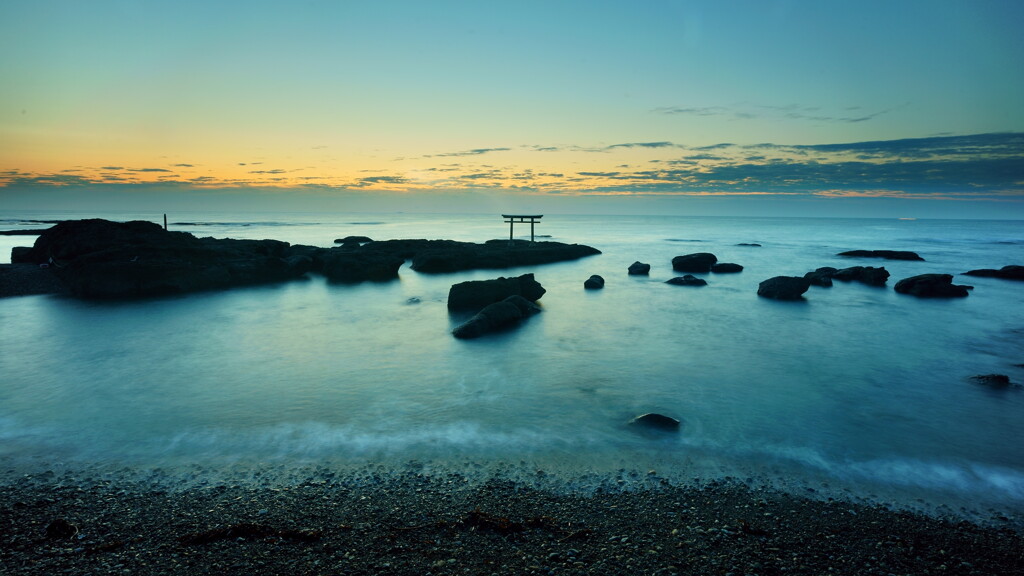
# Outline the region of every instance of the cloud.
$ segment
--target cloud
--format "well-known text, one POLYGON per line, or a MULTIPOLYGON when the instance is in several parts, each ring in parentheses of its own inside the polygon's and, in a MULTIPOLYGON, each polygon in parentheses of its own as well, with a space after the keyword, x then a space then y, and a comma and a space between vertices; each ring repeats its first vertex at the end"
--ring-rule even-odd
POLYGON ((161 168, 141 168, 139 169, 129 169, 130 172, 145 173, 169 173, 173 171, 161 168))
POLYGON ((662 107, 654 109, 654 112, 663 114, 676 115, 711 116, 722 115, 730 113, 730 109, 722 106, 710 106, 706 107, 662 107))
POLYGON ((178 163, 180 164, 175 164, 172 166, 177 167, 188 167, 190 168, 195 166, 192 164, 182 163, 178 163))
POLYGON ((123 170, 126 168, 119 166, 103 166, 105 167, 101 167, 101 169, 106 170, 116 171, 119 170, 123 170))
POLYGON ((821 107, 795 104, 781 105, 766 105, 702 106, 679 106, 654 108, 652 112, 660 114, 704 117, 711 116, 731 116, 735 119, 748 120, 766 117, 805 121, 833 123, 857 123, 866 122, 893 111, 907 106, 909 102, 900 105, 872 112, 854 115, 848 113, 862 110, 861 106, 848 106, 833 113, 823 112, 821 107))
POLYGON ((622 174, 621 172, 578 172, 576 173, 582 176, 597 177, 613 177, 618 176, 622 174))
POLYGON ((424 158, 445 157, 451 157, 474 156, 495 152, 510 151, 512 148, 502 147, 495 148, 483 148, 473 149, 465 151, 444 153, 424 156, 424 158))
POLYGON ((274 175, 287 173, 287 170, 281 169, 274 169, 270 170, 255 170, 247 172, 253 174, 269 174, 274 175))
POLYGON ((605 148, 607 150, 611 150, 617 148, 662 148, 675 147, 675 143, 664 141, 658 142, 646 142, 624 143, 611 145, 605 148))

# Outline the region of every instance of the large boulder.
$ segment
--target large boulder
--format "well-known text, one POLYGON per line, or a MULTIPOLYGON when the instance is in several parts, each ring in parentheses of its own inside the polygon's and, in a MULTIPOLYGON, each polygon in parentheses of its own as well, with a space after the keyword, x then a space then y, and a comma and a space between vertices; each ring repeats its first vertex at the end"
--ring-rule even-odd
POLYGON ((327 249, 320 251, 317 257, 320 262, 320 272, 331 281, 340 282, 384 281, 393 279, 398 277, 398 270, 405 263, 404 259, 390 252, 373 250, 363 250, 351 251, 345 246, 339 248, 327 249))
POLYGON ((489 333, 505 329, 519 323, 523 319, 540 311, 539 307, 521 296, 513 295, 499 302, 490 304, 467 321, 454 329, 452 333, 456 338, 465 339, 470 339, 479 337, 489 333))
POLYGON ((890 274, 884 267, 875 267, 855 266, 838 270, 832 273, 831 279, 849 282, 850 281, 858 281, 865 284, 873 286, 884 286, 889 278, 890 274))
POLYGON ((718 262, 711 266, 710 271, 713 273, 738 273, 743 271, 743 266, 738 264, 718 262))
POLYGON ((804 276, 810 283, 811 285, 823 287, 833 287, 832 277, 840 270, 832 267, 820 267, 813 271, 807 272, 804 276))
POLYGON ((605 281, 600 275, 593 275, 584 282, 584 289, 601 289, 604 287, 605 281))
POLYGON ((448 297, 448 309, 453 310, 478 310, 490 304, 501 301, 510 296, 517 295, 533 302, 541 298, 546 291, 531 273, 509 278, 501 277, 492 280, 470 281, 463 282, 453 285, 450 289, 448 297))
POLYGON ((697 278, 688 274, 680 277, 674 277, 664 282, 667 284, 682 286, 703 286, 707 285, 707 281, 703 279, 697 278))
POLYGON ((650 270, 651 266, 647 263, 642 263, 637 261, 629 266, 628 271, 628 275, 649 275, 650 270))
POLYGON ((914 252, 908 251, 878 250, 853 250, 839 253, 836 255, 847 257, 880 258, 884 259, 897 260, 924 261, 924 259, 914 252))
POLYGON ((674 257, 672 261, 673 270, 681 272, 688 272, 705 273, 710 272, 712 266, 717 262, 717 258, 714 254, 708 253, 695 253, 674 257))
POLYGON ((1011 280, 1024 280, 1024 266, 1018 265, 1007 265, 1000 269, 979 269, 966 272, 965 275, 980 277, 992 277, 1011 280))
POLYGON ((952 284, 953 275, 945 274, 923 274, 899 280, 894 287, 896 292, 923 298, 955 298, 968 296, 969 286, 952 284))
POLYGON ((809 289, 810 281, 802 277, 778 276, 766 280, 760 283, 757 293, 760 296, 773 299, 784 300, 797 300, 801 299, 803 294, 809 289))

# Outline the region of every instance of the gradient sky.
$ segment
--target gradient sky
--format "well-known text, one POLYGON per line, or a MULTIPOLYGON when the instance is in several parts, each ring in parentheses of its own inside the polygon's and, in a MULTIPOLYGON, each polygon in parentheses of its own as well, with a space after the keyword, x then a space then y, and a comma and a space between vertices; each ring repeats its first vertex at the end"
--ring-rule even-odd
POLYGON ((1024 218, 1024 3, 1016 0, 758 1, 552 1, 476 2, 321 1, 289 2, 0 0, 0 209, 226 209, 487 211, 493 208, 577 212, 967 216, 1024 218))

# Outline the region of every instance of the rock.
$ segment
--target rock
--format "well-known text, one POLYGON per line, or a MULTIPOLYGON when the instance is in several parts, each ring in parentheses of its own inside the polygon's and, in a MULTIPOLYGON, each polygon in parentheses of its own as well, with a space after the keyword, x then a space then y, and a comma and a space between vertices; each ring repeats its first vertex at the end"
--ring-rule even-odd
POLYGON ((778 276, 766 280, 760 283, 757 293, 760 296, 773 299, 784 300, 799 300, 808 289, 810 285, 810 281, 802 277, 778 276))
POLYGON ((675 277, 670 279, 665 282, 667 284, 682 286, 703 286, 707 285, 707 281, 688 274, 681 277, 675 277))
POLYGON ((656 429, 670 431, 679 431, 681 424, 679 420, 668 416, 656 413, 648 413, 638 416, 629 422, 631 424, 656 429))
POLYGON ((637 261, 629 266, 628 271, 628 275, 648 275, 651 267, 650 264, 637 261))
POLYGON ((33 262, 50 264, 52 271, 74 296, 92 298, 126 298, 181 293, 287 280, 300 276, 310 269, 312 262, 295 256, 288 243, 274 240, 243 240, 199 238, 185 232, 170 232, 151 222, 138 221, 122 223, 93 219, 61 222, 40 235, 29 253, 22 256, 33 262))
POLYGON ((368 280, 377 281, 384 281, 397 278, 399 268, 405 263, 404 259, 389 252, 369 250, 349 251, 343 247, 323 250, 319 255, 321 263, 320 272, 331 281, 354 283, 368 280))
POLYGON ((364 236, 349 236, 339 239, 335 239, 334 242, 336 244, 363 244, 373 242, 371 238, 364 236))
POLYGON ((509 278, 501 277, 492 280, 468 281, 453 285, 450 289, 448 297, 448 310, 479 310, 490 304, 501 301, 512 295, 521 296, 529 301, 534 302, 542 297, 546 291, 531 273, 509 278))
POLYGON ((32 259, 32 247, 18 246, 20 247, 13 247, 11 251, 11 264, 28 263, 35 263, 32 259))
POLYGON ((540 311, 539 307, 521 296, 513 295, 499 302, 490 304, 463 324, 455 328, 452 333, 456 338, 465 339, 477 338, 486 334, 507 328, 518 323, 523 319, 540 311))
POLYGON ((705 273, 710 272, 712 266, 717 262, 717 258, 714 254, 708 253, 695 253, 676 257, 672 259, 673 270, 681 272, 690 272, 705 273))
POLYGON ((903 279, 896 283, 894 288, 896 292, 923 298, 952 298, 968 296, 968 290, 973 287, 952 284, 953 275, 945 274, 924 274, 903 279))
POLYGON ((858 281, 871 286, 884 286, 890 275, 888 271, 883 267, 876 268, 872 267, 857 266, 838 270, 832 273, 832 279, 843 281, 858 281))
POLYGON ((758 243, 740 243, 736 245, 738 246, 749 247, 761 247, 762 245, 758 243))
POLYGON ((814 271, 806 273, 803 277, 811 283, 809 284, 822 287, 832 287, 833 283, 832 279, 835 273, 839 270, 832 267, 820 267, 814 271))
POLYGON ((63 518, 56 518, 46 526, 45 530, 46 538, 66 540, 71 538, 79 533, 78 527, 72 524, 63 518))
POLYGON ((600 289, 604 287, 605 281, 601 276, 597 275, 592 275, 589 279, 584 282, 584 288, 589 289, 600 289))
MULTIPOLYGON (((1018 265, 1008 265, 998 270, 992 269, 984 269, 972 270, 963 274, 967 275, 981 277, 992 277, 1011 280, 1024 280, 1024 266, 1018 265)), ((12 261, 13 263, 13 254, 12 261)))
POLYGON ((1011 385, 1010 379, 1007 375, 997 374, 989 374, 987 375, 977 375, 970 378, 971 381, 977 384, 999 389, 1009 388, 1011 385))
POLYGON ((743 266, 733 263, 716 263, 712 265, 710 271, 713 273, 737 273, 742 272, 743 266))
POLYGON ((411 268, 421 273, 439 273, 478 269, 496 269, 543 264, 578 259, 591 255, 600 254, 599 250, 585 245, 554 242, 539 242, 495 240, 480 244, 447 240, 391 240, 366 244, 363 248, 391 251, 412 259, 411 268))
POLYGON ((851 250, 853 251, 842 252, 837 254, 838 256, 851 257, 880 258, 894 260, 924 261, 924 259, 914 252, 908 251, 876 250, 851 250))

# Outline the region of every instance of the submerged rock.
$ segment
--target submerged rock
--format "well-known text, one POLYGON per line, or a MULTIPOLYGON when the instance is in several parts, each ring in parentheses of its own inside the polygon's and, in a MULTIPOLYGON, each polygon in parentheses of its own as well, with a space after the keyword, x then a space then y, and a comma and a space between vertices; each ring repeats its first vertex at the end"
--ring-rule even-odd
POLYGON ((628 275, 648 275, 650 271, 651 266, 647 263, 642 263, 637 261, 629 266, 628 271, 628 275))
POLYGON ((874 267, 857 266, 838 270, 832 273, 831 279, 843 281, 858 281, 865 284, 873 286, 884 286, 889 278, 890 274, 884 267, 874 267))
POLYGON ((502 301, 490 304, 467 321, 454 329, 452 333, 456 338, 465 339, 470 339, 479 337, 489 333, 505 329, 519 323, 523 319, 540 311, 540 308, 533 303, 519 295, 514 295, 506 298, 502 301))
POLYGON ((629 424, 638 425, 647 428, 669 431, 678 431, 682 423, 678 419, 658 413, 647 413, 636 417, 629 424))
POLYGON ((703 286, 707 285, 707 281, 688 274, 681 277, 675 277, 670 279, 665 282, 667 284, 682 286, 703 286))
POLYGON ((813 271, 807 273, 803 276, 813 285, 821 287, 833 287, 832 277, 838 272, 838 269, 831 267, 820 267, 813 271))
POLYGON ((758 296, 774 299, 783 300, 797 300, 802 299, 802 295, 809 289, 810 281, 802 277, 778 276, 765 280, 760 283, 757 291, 758 296))
POLYGON ((908 251, 878 250, 854 250, 838 253, 837 256, 852 257, 878 258, 896 260, 924 261, 924 259, 914 252, 908 251))
POLYGON ((999 389, 1011 388, 1011 383, 1009 378, 1007 375, 999 374, 989 374, 987 375, 978 375, 970 377, 971 381, 977 384, 999 389))
POLYGON ((501 301, 510 296, 515 295, 520 296, 532 302, 541 298, 546 291, 531 273, 509 278, 501 277, 492 280, 470 281, 462 282, 454 285, 450 288, 447 305, 449 310, 478 310, 490 304, 501 301))
POLYGON ((1011 280, 1024 280, 1024 266, 1018 265, 1007 265, 1000 269, 979 269, 966 272, 965 275, 980 277, 992 277, 1011 280))
POLYGON ((732 263, 723 263, 719 262, 712 265, 710 271, 713 273, 738 273, 743 271, 743 266, 738 264, 732 263))
POLYGON ((695 253, 674 257, 672 261, 673 270, 681 272, 688 272, 705 273, 710 272, 712 266, 717 262, 717 258, 714 254, 708 253, 695 253))
POLYGON ((956 298, 968 296, 970 286, 952 284, 953 275, 945 274, 924 274, 903 279, 896 283, 894 288, 896 292, 923 298, 956 298))
POLYGON ((584 289, 600 289, 604 287, 605 281, 601 276, 597 275, 593 275, 584 282, 584 289))

